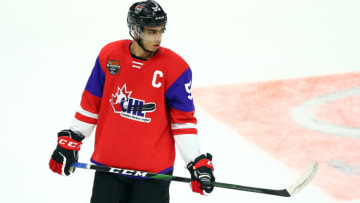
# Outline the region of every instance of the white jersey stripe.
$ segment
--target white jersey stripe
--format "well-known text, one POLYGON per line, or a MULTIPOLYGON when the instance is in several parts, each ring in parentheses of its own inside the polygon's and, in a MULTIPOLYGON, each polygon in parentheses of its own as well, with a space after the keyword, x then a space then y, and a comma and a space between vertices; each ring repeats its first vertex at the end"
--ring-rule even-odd
POLYGON ((98 119, 98 114, 95 114, 85 110, 84 110, 81 106, 77 112, 83 115, 91 118, 98 119))
POLYGON ((139 62, 133 61, 132 62, 132 63, 140 65, 142 65, 144 64, 139 62))
POLYGON ((134 68, 142 69, 141 68, 140 66, 132 65, 133 69, 134 68))
POLYGON ((192 123, 172 123, 171 125, 171 129, 184 129, 191 128, 195 128, 197 127, 196 124, 192 123))

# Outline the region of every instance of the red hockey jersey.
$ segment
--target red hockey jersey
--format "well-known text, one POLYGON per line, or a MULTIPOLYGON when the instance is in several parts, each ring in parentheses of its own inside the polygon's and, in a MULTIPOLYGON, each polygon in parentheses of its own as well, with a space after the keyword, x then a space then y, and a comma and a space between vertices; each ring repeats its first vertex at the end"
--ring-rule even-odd
POLYGON ((200 153, 196 143, 191 143, 187 137, 191 136, 190 140, 197 139, 196 120, 194 116, 194 105, 190 90, 192 77, 191 69, 183 59, 171 50, 161 47, 153 57, 147 60, 141 60, 133 57, 130 52, 131 40, 123 40, 109 43, 101 50, 82 96, 81 107, 76 113, 74 121, 70 128, 83 134, 88 137, 96 125, 95 146, 91 161, 97 164, 153 172, 165 172, 172 169, 175 157, 175 147, 174 136, 183 136, 180 142, 180 150, 194 150, 193 157, 200 153))

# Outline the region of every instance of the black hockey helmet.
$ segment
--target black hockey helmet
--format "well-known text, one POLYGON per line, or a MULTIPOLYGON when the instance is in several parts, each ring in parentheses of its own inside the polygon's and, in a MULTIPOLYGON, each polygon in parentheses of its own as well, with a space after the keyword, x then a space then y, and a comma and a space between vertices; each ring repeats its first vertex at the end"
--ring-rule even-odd
POLYGON ((135 3, 130 7, 127 18, 127 22, 129 29, 129 33, 132 38, 139 44, 142 49, 148 52, 152 52, 144 48, 142 41, 141 43, 141 38, 144 38, 142 34, 144 30, 144 27, 159 26, 164 26, 163 30, 164 32, 167 21, 167 15, 158 3, 153 0, 144 1, 135 3), (136 34, 139 37, 135 37, 136 34))
POLYGON ((146 0, 148 1, 144 1, 135 3, 130 7, 127 18, 127 23, 130 30, 134 25, 137 26, 141 27, 148 26, 158 26, 163 25, 165 26, 167 22, 167 15, 165 12, 158 3, 152 0, 146 0))

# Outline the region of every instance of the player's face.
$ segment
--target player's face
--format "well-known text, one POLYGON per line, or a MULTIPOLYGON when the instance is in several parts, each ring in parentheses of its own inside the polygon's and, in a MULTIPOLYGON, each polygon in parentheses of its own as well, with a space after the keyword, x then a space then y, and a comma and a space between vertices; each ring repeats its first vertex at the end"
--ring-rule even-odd
POLYGON ((150 51, 156 51, 160 46, 162 38, 162 36, 165 30, 165 26, 156 26, 152 27, 144 27, 144 29, 140 36, 140 37, 145 48, 146 49, 150 51))

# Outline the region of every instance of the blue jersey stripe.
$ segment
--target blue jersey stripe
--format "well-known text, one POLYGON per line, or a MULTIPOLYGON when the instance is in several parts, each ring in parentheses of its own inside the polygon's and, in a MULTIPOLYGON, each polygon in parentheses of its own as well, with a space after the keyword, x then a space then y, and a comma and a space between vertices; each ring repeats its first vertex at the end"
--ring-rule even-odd
POLYGON ((166 104, 169 107, 186 112, 194 111, 194 106, 190 90, 191 88, 192 73, 190 67, 168 88, 168 89, 165 94, 166 104))
POLYGON ((95 64, 91 74, 89 78, 86 86, 85 89, 93 95, 98 97, 102 98, 105 80, 105 74, 102 68, 98 57, 95 64))

